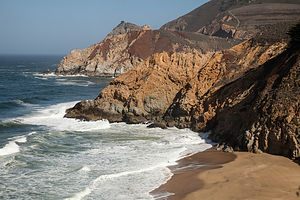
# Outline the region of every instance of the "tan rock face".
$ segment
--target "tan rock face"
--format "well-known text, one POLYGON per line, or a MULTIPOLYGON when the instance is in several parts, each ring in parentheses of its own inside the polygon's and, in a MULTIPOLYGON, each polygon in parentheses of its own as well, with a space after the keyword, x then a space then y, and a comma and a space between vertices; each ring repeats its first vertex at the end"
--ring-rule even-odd
POLYGON ((155 54, 128 72, 121 75, 112 81, 100 94, 95 100, 83 101, 79 103, 73 108, 67 110, 66 117, 70 117, 89 120, 107 119, 112 122, 125 121, 129 123, 136 123, 148 121, 165 122, 168 126, 189 127, 196 131, 205 131, 212 130, 212 139, 225 145, 229 145, 236 150, 246 150, 256 152, 264 151, 271 153, 284 155, 294 158, 300 157, 299 146, 299 66, 299 52, 293 53, 284 50, 285 43, 267 44, 262 45, 252 40, 249 40, 230 49, 219 52, 205 54, 195 51, 191 53, 163 53, 155 54))
POLYGON ((221 52, 217 52, 213 54, 202 70, 199 70, 197 76, 192 80, 177 94, 165 117, 168 122, 169 117, 173 122, 174 118, 178 127, 189 127, 193 124, 192 122, 197 119, 200 123, 194 124, 196 130, 204 130, 208 122, 216 115, 215 108, 222 106, 219 102, 214 108, 210 105, 206 105, 202 102, 209 97, 213 93, 225 85, 243 76, 246 71, 257 68, 262 63, 279 54, 284 50, 285 44, 283 43, 278 43, 271 45, 262 45, 254 44, 252 40, 248 40, 228 50, 225 50, 221 52), (195 107, 199 110, 200 114, 195 113, 195 107), (193 119, 190 117, 194 114, 195 115, 193 119), (271 51, 273 53, 267 53, 271 51))
POLYGON ((94 76, 112 75, 117 75, 126 71, 127 71, 142 60, 137 56, 131 56, 128 51, 128 48, 131 44, 132 37, 135 37, 136 34, 143 34, 143 31, 139 32, 135 31, 130 34, 125 33, 117 35, 109 35, 100 43, 93 45, 86 49, 80 50, 74 50, 61 61, 56 71, 56 74, 82 74, 94 76))
POLYGON ((85 101, 76 106, 81 109, 72 109, 67 112, 67 117, 73 117, 91 119, 93 120, 105 118, 111 121, 120 121, 124 120, 128 122, 139 122, 149 120, 155 120, 161 118, 172 103, 175 96, 182 87, 196 75, 200 68, 202 68, 213 53, 206 54, 204 55, 196 51, 193 53, 175 53, 171 55, 165 52, 159 54, 155 54, 142 63, 137 67, 126 73, 121 75, 112 81, 100 94, 94 102, 97 112, 91 112, 90 107, 91 101, 85 101))

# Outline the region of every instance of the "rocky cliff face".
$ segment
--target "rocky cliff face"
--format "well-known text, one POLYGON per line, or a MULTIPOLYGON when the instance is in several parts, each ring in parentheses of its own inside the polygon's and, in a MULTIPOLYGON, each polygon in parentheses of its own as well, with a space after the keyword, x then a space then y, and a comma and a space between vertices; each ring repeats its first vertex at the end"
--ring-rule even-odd
POLYGON ((300 50, 294 52, 286 51, 280 55, 272 59, 259 68, 250 71, 244 76, 220 89, 202 102, 203 109, 196 108, 193 113, 193 126, 195 130, 202 126, 202 121, 201 117, 205 112, 212 117, 205 129, 212 129, 212 139, 221 143, 231 146, 235 150, 244 150, 254 152, 261 152, 259 151, 288 156, 294 158, 300 158, 300 136, 299 127, 300 117, 299 108, 300 94, 299 90, 300 82, 300 50))
POLYGON ((229 48, 240 41, 234 40, 226 40, 226 39, 207 36, 197 33, 188 33, 173 31, 152 30, 147 26, 142 27, 129 23, 122 22, 101 42, 82 50, 75 49, 61 61, 56 71, 56 74, 68 75, 79 74, 83 74, 91 76, 115 76, 128 71, 150 56, 155 53, 159 53, 164 51, 169 53, 180 52, 191 52, 195 49, 202 52, 229 48))
MULTIPOLYGON (((82 50, 75 49, 61 61, 56 71, 56 74, 65 75, 82 74, 90 76, 116 76, 126 72, 133 68, 150 56, 155 53, 167 52, 171 54, 175 52, 184 52, 188 53, 196 50, 201 52, 216 51, 230 48, 242 41, 251 38, 257 34, 261 34, 267 31, 274 29, 273 26, 280 26, 284 29, 300 17, 300 2, 297 0, 241 0, 237 1, 233 0, 212 0, 184 16, 166 24, 159 30, 153 30, 147 25, 141 27, 131 23, 122 22, 101 42, 82 50)), ((270 36, 278 33, 270 31, 270 36)))
MULTIPOLYGON (((299 23, 289 34, 293 37, 286 50, 287 39, 286 35, 288 23, 283 23, 281 18, 278 23, 262 24, 257 24, 260 20, 254 22, 244 26, 250 28, 248 33, 244 36, 241 31, 231 32, 231 36, 239 35, 244 38, 252 37, 230 48, 236 40, 223 38, 224 31, 217 37, 195 33, 173 30, 146 30, 110 35, 102 42, 94 46, 89 50, 82 50, 83 56, 75 56, 64 65, 70 64, 76 58, 85 64, 79 66, 80 73, 86 73, 88 64, 98 59, 95 70, 105 62, 116 58, 116 65, 109 64, 109 68, 120 66, 120 58, 123 62, 132 61, 131 70, 117 77, 103 90, 95 100, 82 101, 66 111, 65 117, 70 117, 85 120, 92 120, 107 119, 111 122, 117 122, 124 121, 128 123, 156 122, 163 126, 175 126, 181 128, 191 128, 195 131, 211 131, 211 138, 223 148, 256 152, 264 151, 270 153, 283 155, 293 158, 300 159, 299 106, 300 95, 299 86, 300 55, 299 48, 299 23), (117 57, 120 53, 122 57, 117 57)), ((220 5, 224 12, 230 8, 231 21, 235 19, 233 15, 243 12, 242 6, 237 6, 234 2, 245 2, 228 0, 214 1, 227 3, 220 5)), ((230 16, 222 16, 220 22, 230 22, 230 16)), ((258 5, 246 5, 248 10, 258 5)), ((240 19, 247 17, 245 13, 240 15, 240 19)), ((240 21, 241 28, 243 23, 240 21)))
MULTIPOLYGON (((285 45, 284 43, 277 43, 270 45, 258 45, 254 40, 249 40, 230 49, 214 53, 210 52, 205 54, 195 51, 192 53, 174 53, 170 55, 167 52, 155 54, 127 73, 121 75, 115 79, 103 90, 95 101, 84 101, 68 111, 66 116, 93 120, 107 118, 111 121, 116 121, 139 122, 149 120, 160 120, 165 114, 168 108, 172 105, 176 105, 178 98, 190 106, 197 103, 197 97, 184 97, 186 93, 191 93, 201 97, 213 88, 219 88, 230 81, 239 78, 247 70, 251 68, 255 68, 266 61, 282 52, 285 45)), ((176 112, 175 116, 181 118, 180 114, 176 112)), ((189 115, 189 111, 185 108, 185 112, 189 115)))
POLYGON ((153 120, 161 118, 172 102, 177 93, 188 81, 192 79, 200 68, 203 67, 212 54, 208 54, 204 55, 198 52, 190 53, 173 53, 172 55, 168 55, 165 51, 164 53, 155 54, 142 63, 137 67, 126 73, 121 75, 112 81, 100 94, 95 100, 83 101, 77 104, 74 108, 67 111, 66 117, 72 117, 90 120, 107 119, 112 122, 125 121, 132 123, 136 123, 148 120, 153 120))
POLYGON ((136 123, 148 121, 162 122, 170 126, 176 126, 181 128, 190 127, 196 131, 205 131, 212 130, 211 138, 216 141, 229 146, 237 150, 246 150, 256 152, 262 151, 296 158, 300 156, 299 135, 299 101, 300 97, 299 88, 300 52, 283 51, 286 44, 282 43, 258 45, 254 40, 249 40, 230 49, 219 52, 203 54, 199 52, 187 53, 175 53, 171 55, 164 53, 156 54, 149 58, 134 69, 113 80, 100 94, 95 100, 82 101, 66 112, 66 117, 70 117, 89 120, 107 119, 112 122, 125 121, 129 123, 136 123))
POLYGON ((220 52, 214 53, 204 69, 199 71, 197 76, 186 85, 177 95, 172 104, 169 108, 164 118, 167 122, 170 122, 178 127, 193 127, 194 130, 208 131, 207 124, 214 116, 216 112, 206 112, 209 108, 205 107, 203 100, 207 99, 216 91, 217 91, 225 85, 243 76, 246 71, 257 68, 258 67, 270 59, 284 51, 285 43, 277 43, 270 45, 263 43, 261 44, 254 39, 250 39, 228 50, 220 52), (195 119, 190 117, 194 115, 195 107, 198 109, 204 111, 199 115, 199 119, 204 123, 197 123, 197 128, 194 122, 195 119))

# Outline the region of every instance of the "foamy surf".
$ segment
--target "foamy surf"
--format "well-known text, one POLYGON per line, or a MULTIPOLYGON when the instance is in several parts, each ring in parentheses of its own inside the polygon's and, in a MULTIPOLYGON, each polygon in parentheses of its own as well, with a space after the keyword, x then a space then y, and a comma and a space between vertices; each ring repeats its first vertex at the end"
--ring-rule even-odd
POLYGON ((76 80, 57 79, 57 81, 55 83, 59 85, 73 85, 77 86, 86 87, 90 85, 92 85, 96 84, 90 81, 76 80))
POLYGON ((40 108, 32 113, 23 117, 18 118, 17 120, 22 123, 26 124, 37 125, 47 126, 53 129, 60 131, 93 131, 97 130, 106 129, 110 127, 110 123, 106 120, 90 121, 81 121, 76 119, 64 118, 65 112, 65 110, 74 106, 74 105, 79 102, 68 102, 66 103, 61 103, 56 105, 50 106, 44 108, 40 108))
POLYGON ((32 75, 36 76, 51 77, 89 77, 86 75, 81 74, 67 75, 58 75, 53 72, 49 73, 44 73, 46 74, 40 73, 35 73, 32 75))
MULTIPOLYGON (((67 119, 63 118, 66 109, 74 106, 78 102, 69 102, 78 99, 91 99, 98 95, 100 90, 109 84, 110 78, 90 78, 70 76, 58 76, 53 73, 43 75, 35 73, 48 68, 53 64, 59 64, 60 58, 55 61, 51 59, 47 62, 38 58, 29 59, 23 64, 27 67, 14 67, 20 64, 11 58, 11 66, 0 66, 3 77, 12 77, 8 79, 0 79, 3 92, 0 108, 1 113, 0 120, 0 148, 2 153, 9 156, 0 156, 0 199, 61 199, 70 198, 74 199, 131 200, 151 200, 157 197, 152 197, 149 192, 163 184, 172 175, 166 166, 172 164, 186 154, 205 149, 207 145, 197 134, 188 129, 180 129, 172 128, 164 130, 158 128, 148 129, 145 124, 129 125, 122 123, 116 123, 110 124, 106 121, 90 122, 81 122, 74 119, 67 119), (84 94, 79 88, 83 87, 76 84, 84 85, 84 94), (34 103, 34 106, 28 106, 23 103, 34 103), (67 102, 59 105, 57 102, 67 102)), ((161 197, 168 194, 160 194, 161 197)))
MULTIPOLYGON (((138 158, 142 164, 145 161, 144 165, 136 166, 137 169, 109 174, 104 174, 91 181, 88 185, 80 191, 65 199, 68 200, 79 200, 87 198, 93 199, 99 195, 105 199, 109 199, 112 197, 106 196, 108 191, 113 192, 111 185, 118 183, 128 184, 130 188, 139 188, 139 194, 132 195, 134 192, 127 188, 118 189, 120 194, 119 196, 114 196, 114 199, 123 199, 123 196, 130 200, 139 199, 150 200, 155 198, 149 193, 169 180, 173 174, 171 172, 168 167, 177 163, 176 161, 184 157, 188 154, 192 154, 201 151, 203 151, 212 146, 210 144, 206 144, 204 140, 199 137, 194 133, 187 129, 181 129, 173 128, 165 130, 157 129, 147 129, 145 125, 128 125, 121 123, 119 124, 112 124, 111 130, 117 128, 120 130, 125 127, 130 130, 133 134, 138 130, 146 135, 147 133, 155 135, 163 133, 164 137, 157 142, 154 141, 148 144, 148 147, 142 148, 140 157, 138 158), (149 157, 149 149, 157 149, 155 156, 149 157), (146 159, 151 160, 151 163, 147 163, 146 159), (132 182, 134 180, 138 182, 137 185, 132 182), (124 183, 131 179, 131 183, 124 183), (148 180, 144 184, 144 180, 148 180), (170 152, 169 148, 173 149, 170 152)), ((118 152, 128 152, 133 151, 127 146, 109 147, 109 151, 118 152)), ((106 152, 105 148, 100 151, 95 149, 94 151, 89 151, 89 155, 102 155, 102 151, 106 152)), ((155 199, 164 197, 171 194, 157 194, 155 199)), ((134 147, 135 151, 137 151, 137 155, 139 155, 138 150, 134 147)), ((131 157, 130 154, 126 155, 131 157)))
POLYGON ((87 173, 85 172, 90 172, 91 170, 89 166, 84 166, 78 171, 82 172, 87 173))
POLYGON ((9 142, 2 148, 0 150, 0 156, 6 156, 11 154, 18 153, 20 150, 20 146, 16 143, 26 143, 27 141, 27 135, 23 136, 19 136, 11 138, 9 142))
POLYGON ((156 169, 159 170, 159 169, 165 171, 166 174, 168 174, 168 177, 165 182, 171 177, 171 171, 167 168, 165 167, 169 165, 169 163, 162 163, 162 164, 143 169, 118 173, 114 174, 102 175, 100 176, 96 179, 91 182, 91 184, 82 191, 75 194, 72 197, 64 199, 67 200, 80 200, 87 196, 101 184, 101 182, 102 182, 116 178, 118 178, 124 176, 129 176, 129 175, 141 173, 154 170, 156 169))
MULTIPOLYGON (((15 166, 20 166, 25 157, 34 168, 38 167, 38 171, 29 171, 26 167, 27 174, 24 180, 19 183, 19 179, 13 180, 21 186, 21 182, 31 181, 34 177, 38 176, 40 178, 34 184, 40 193, 48 192, 49 187, 53 188, 58 193, 52 194, 53 199, 66 199, 73 200, 90 199, 119 200, 123 199, 130 200, 140 199, 147 200, 155 199, 149 193, 170 179, 169 178, 173 175, 167 166, 176 164, 176 161, 188 153, 194 153, 194 149, 201 150, 211 147, 195 133, 187 129, 181 129, 171 128, 166 130, 158 129, 148 129, 145 124, 129 125, 122 123, 115 123, 110 125, 110 128, 84 134, 77 132, 72 132, 72 134, 66 132, 46 131, 29 140, 26 149, 20 152, 18 156, 21 162, 15 166), (72 149, 77 150, 69 153, 72 149), (52 180, 51 182, 45 180, 52 180)), ((28 188, 22 187, 17 190, 19 194, 23 194, 28 188)), ((14 140, 25 141, 25 138, 14 138, 14 140)), ((168 194, 159 194, 155 198, 164 196, 168 194)), ((15 160, 8 165, 15 165, 15 160)), ((36 133, 31 133, 26 135, 28 136, 36 133)), ((17 176, 19 171, 16 169, 17 176)))

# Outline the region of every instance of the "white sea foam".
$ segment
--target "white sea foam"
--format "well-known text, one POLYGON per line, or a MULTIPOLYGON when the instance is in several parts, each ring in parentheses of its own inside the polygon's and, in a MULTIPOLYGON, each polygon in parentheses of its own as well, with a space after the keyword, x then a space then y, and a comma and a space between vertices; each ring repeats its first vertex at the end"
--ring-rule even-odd
POLYGON ((38 76, 53 77, 89 77, 86 75, 81 74, 67 75, 58 75, 53 72, 46 74, 39 73, 35 73, 34 76, 38 76))
POLYGON ((64 118, 65 112, 65 110, 74 106, 77 102, 70 102, 66 103, 61 103, 56 105, 50 106, 43 108, 41 108, 30 114, 23 117, 18 118, 17 120, 22 123, 26 124, 39 125, 47 126, 53 129, 61 131, 91 131, 110 128, 110 126, 109 122, 107 120, 91 121, 90 122, 77 120, 76 119, 64 118))
POLYGON ((26 103, 23 101, 19 99, 14 100, 12 101, 15 102, 17 104, 24 106, 30 107, 35 106, 35 104, 27 103, 26 103))
MULTIPOLYGON (((118 191, 118 193, 123 193, 124 197, 120 196, 114 196, 115 199, 140 199, 153 199, 153 198, 149 193, 160 185, 165 183, 171 178, 172 174, 168 167, 166 166, 175 165, 177 160, 189 154, 204 150, 211 147, 211 145, 205 143, 205 140, 201 139, 199 136, 188 129, 183 129, 171 128, 166 130, 158 129, 147 129, 145 125, 127 125, 123 123, 116 124, 115 122, 111 127, 112 132, 117 131, 127 130, 133 137, 138 136, 142 132, 144 137, 152 137, 159 135, 164 137, 156 141, 154 137, 153 142, 141 143, 139 145, 139 140, 133 140, 129 143, 123 146, 102 146, 101 148, 91 150, 87 153, 91 156, 96 155, 105 155, 112 159, 117 154, 127 160, 128 164, 124 165, 124 169, 131 168, 136 168, 133 170, 123 171, 115 173, 101 175, 89 183, 87 187, 83 188, 80 192, 74 194, 67 200, 78 200, 83 199, 87 196, 92 199, 99 195, 105 199, 110 199, 113 197, 108 195, 106 191, 118 191), (137 188, 139 194, 133 194, 133 188, 137 188), (137 165, 131 162, 135 162, 140 163, 137 165), (137 156, 138 161, 133 158, 137 156), (119 186, 111 186, 116 184, 119 186)), ((167 193, 157 195, 155 198, 163 198, 172 194, 168 193, 167 193)))
POLYGON ((89 166, 84 166, 78 171, 83 172, 87 172, 91 171, 91 170, 89 166))
POLYGON ((46 74, 40 73, 34 73, 33 75, 36 77, 56 77, 57 75, 53 72, 49 73, 44 73, 46 74))
POLYGON ((9 141, 9 143, 4 146, 4 147, 0 149, 0 156, 4 156, 12 154, 19 152, 19 147, 16 143, 15 141, 9 141))
POLYGON ((86 196, 87 196, 95 189, 96 189, 101 182, 105 182, 105 181, 124 176, 128 176, 129 175, 143 173, 149 171, 150 171, 161 168, 161 170, 166 170, 170 177, 171 175, 171 171, 167 168, 164 167, 169 165, 169 163, 161 163, 161 164, 142 169, 131 171, 127 171, 114 174, 102 175, 97 178, 91 182, 91 184, 83 190, 82 191, 75 194, 70 198, 66 198, 65 200, 80 200, 86 196))
POLYGON ((84 190, 80 192, 75 194, 70 198, 66 198, 65 200, 80 200, 84 198, 84 197, 88 195, 92 192, 90 188, 85 188, 84 190))
POLYGON ((16 143, 26 143, 27 141, 27 135, 23 136, 19 136, 11 138, 9 142, 4 147, 0 149, 0 156, 4 156, 12 154, 17 153, 20 151, 20 146, 16 143))
POLYGON ((28 136, 33 135, 38 133, 34 131, 34 132, 29 133, 28 136))
POLYGON ((48 78, 46 77, 34 77, 37 79, 44 80, 48 80, 48 78))
POLYGON ((86 87, 90 85, 92 85, 96 84, 90 81, 74 80, 61 79, 57 79, 57 81, 55 83, 59 85, 74 85, 79 86, 86 87))
MULTIPOLYGON (((0 176, 5 177, 3 181, 5 186, 16 185, 16 189, 12 193, 18 197, 27 199, 32 198, 26 192, 28 183, 32 184, 40 194, 39 198, 63 199, 67 197, 71 200, 88 199, 119 200, 123 199, 130 200, 140 199, 147 200, 154 200, 150 192, 164 183, 173 175, 167 166, 176 164, 176 160, 194 152, 204 150, 211 146, 196 133, 188 129, 171 128, 164 130, 158 128, 148 129, 146 124, 128 125, 124 123, 116 123, 110 124, 106 121, 90 122, 81 122, 77 120, 63 118, 66 109, 74 106, 78 102, 69 102, 46 107, 40 107, 28 115, 18 118, 18 122, 29 124, 46 126, 50 128, 46 130, 39 127, 32 127, 35 131, 24 136, 11 138, 6 146, 2 148, 0 152, 17 152, 21 159, 17 159, 6 165, 6 160, 14 156, 7 156, 1 157, 0 176), (26 179, 19 179, 14 177, 20 177, 25 171, 26 179), (16 166, 24 166, 29 166, 20 171, 16 166), (14 176, 7 176, 7 171, 13 172, 14 176), (31 170, 31 166, 37 167, 41 170, 31 170), (21 144, 29 139, 25 146, 21 144), (38 136, 31 137, 34 133, 38 136), (33 184, 31 180, 36 180, 33 184), (50 182, 46 180, 54 180, 50 182)), ((164 198, 171 194, 163 193, 154 198, 164 198)), ((9 198, 7 194, 3 194, 5 198, 9 198)))
MULTIPOLYGON (((70 200, 90 199, 117 200, 134 200, 138 199, 149 200, 154 200, 150 192, 164 183, 173 175, 167 166, 172 165, 187 153, 194 153, 194 150, 203 150, 210 147, 197 134, 188 129, 180 129, 172 128, 164 130, 160 129, 148 129, 145 124, 129 125, 122 123, 112 123, 108 129, 90 132, 83 134, 80 132, 59 132, 50 130, 28 140, 28 145, 20 152, 20 156, 26 158, 31 158, 29 163, 38 164, 40 169, 36 172, 26 168, 21 172, 17 167, 13 173, 21 175, 25 171, 27 175, 26 180, 20 180, 13 177, 7 177, 4 183, 10 182, 18 187, 13 193, 20 197, 25 194, 28 189, 27 187, 22 187, 27 181, 36 180, 34 185, 39 193, 45 194, 52 199, 62 199, 66 198, 70 200), (49 192, 49 188, 53 188, 54 193, 49 192), (30 151, 26 150, 30 145, 30 151), (35 144, 35 149, 31 148, 35 144), (37 177, 38 175, 39 179, 33 179, 37 177), (46 180, 54 180, 51 182, 46 180)), ((9 170, 13 171, 13 166, 24 159, 12 161, 9 165, 9 170)), ((155 196, 155 198, 163 198, 171 194, 166 193, 155 196)), ((6 171, 1 169, 0 174, 6 174, 6 171)), ((44 111, 51 109, 48 107, 43 109, 44 111)), ((60 104, 55 107, 63 107, 60 104)), ((4 160, 11 157, 3 157, 4 160)), ((28 195, 23 198, 31 198, 28 195)), ((46 197, 41 194, 40 198, 46 197)), ((41 114, 37 112, 33 115, 41 114)), ((27 135, 36 134, 34 132, 27 135)))

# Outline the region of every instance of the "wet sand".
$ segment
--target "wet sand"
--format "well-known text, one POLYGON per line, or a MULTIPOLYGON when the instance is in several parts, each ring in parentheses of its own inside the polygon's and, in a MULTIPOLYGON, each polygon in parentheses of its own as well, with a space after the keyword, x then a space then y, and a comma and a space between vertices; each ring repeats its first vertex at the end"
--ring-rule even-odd
POLYGON ((206 151, 198 153, 180 160, 177 166, 170 167, 174 175, 168 182, 154 191, 153 194, 159 194, 167 192, 175 194, 165 198, 160 199, 177 200, 198 200, 203 199, 207 200, 216 199, 228 200, 239 199, 263 200, 276 199, 291 199, 300 200, 300 166, 289 159, 284 157, 267 154, 255 154, 244 152, 228 153, 218 151, 212 148, 206 151))

